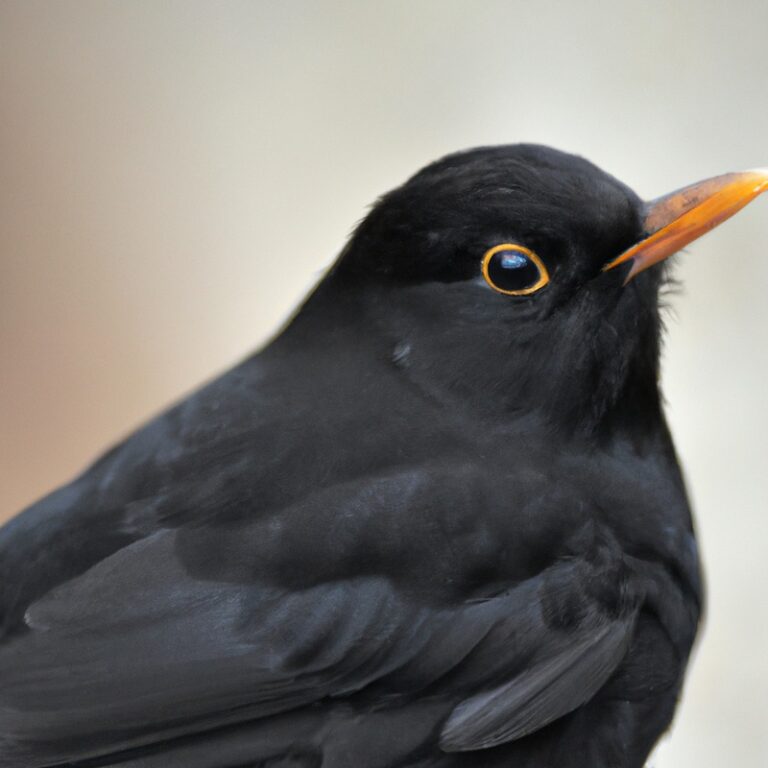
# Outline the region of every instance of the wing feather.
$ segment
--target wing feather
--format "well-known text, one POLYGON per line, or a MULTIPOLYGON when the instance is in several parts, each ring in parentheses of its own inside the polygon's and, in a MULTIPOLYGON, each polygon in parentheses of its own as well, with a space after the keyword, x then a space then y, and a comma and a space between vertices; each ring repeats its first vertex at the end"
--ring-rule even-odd
POLYGON ((623 657, 633 620, 631 612, 609 620, 596 600, 580 591, 592 566, 585 561, 563 561, 501 594, 486 599, 438 606, 404 594, 392 580, 380 575, 359 576, 296 589, 260 581, 244 583, 199 578, 189 572, 177 552, 177 531, 167 528, 129 545, 35 601, 26 612, 27 630, 0 647, 0 754, 21 755, 17 765, 43 765, 103 756, 300 709, 320 700, 347 697, 375 683, 380 695, 412 695, 428 688, 457 705, 443 729, 442 746, 447 751, 479 749, 524 736, 578 706, 593 695, 623 657), (549 615, 553 594, 558 602, 573 602, 580 617, 573 627, 557 628, 549 615))
POLYGON ((582 636, 556 655, 546 658, 504 684, 466 699, 455 708, 442 729, 440 744, 444 751, 452 752, 484 749, 521 738, 545 726, 589 701, 604 684, 627 652, 632 620, 626 619, 581 630, 582 636))

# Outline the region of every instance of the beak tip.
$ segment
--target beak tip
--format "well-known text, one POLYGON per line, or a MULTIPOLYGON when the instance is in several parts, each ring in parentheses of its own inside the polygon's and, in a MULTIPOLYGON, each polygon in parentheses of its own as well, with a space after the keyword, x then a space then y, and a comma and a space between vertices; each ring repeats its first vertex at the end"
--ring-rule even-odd
POLYGON ((747 173, 757 177, 757 185, 754 192, 759 193, 768 190, 768 167, 761 167, 759 168, 750 169, 747 173))

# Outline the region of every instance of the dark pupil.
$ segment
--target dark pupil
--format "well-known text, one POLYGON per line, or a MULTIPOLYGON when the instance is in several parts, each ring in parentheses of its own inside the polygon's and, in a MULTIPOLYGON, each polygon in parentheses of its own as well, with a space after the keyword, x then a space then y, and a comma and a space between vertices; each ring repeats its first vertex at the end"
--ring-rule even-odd
POLYGON ((493 255, 488 264, 488 274, 494 285, 503 290, 512 291, 522 290, 531 286, 537 282, 540 276, 539 270, 536 264, 523 253, 516 251, 500 251, 493 255))

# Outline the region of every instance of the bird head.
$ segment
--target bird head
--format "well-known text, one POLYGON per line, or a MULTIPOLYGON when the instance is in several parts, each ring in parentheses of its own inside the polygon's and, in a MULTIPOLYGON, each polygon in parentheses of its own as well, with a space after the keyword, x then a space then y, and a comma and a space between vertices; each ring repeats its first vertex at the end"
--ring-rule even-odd
POLYGON ((358 227, 327 280, 337 297, 340 291, 362 297, 361 308, 392 346, 394 363, 419 386, 447 402, 457 398, 476 411, 499 420, 543 419, 552 426, 593 433, 606 426, 650 424, 659 413, 660 288, 669 275, 666 258, 737 211, 768 186, 768 172, 758 171, 716 177, 647 203, 624 184, 580 157, 537 145, 512 145, 477 149, 450 155, 422 169, 402 186, 383 196, 358 227))

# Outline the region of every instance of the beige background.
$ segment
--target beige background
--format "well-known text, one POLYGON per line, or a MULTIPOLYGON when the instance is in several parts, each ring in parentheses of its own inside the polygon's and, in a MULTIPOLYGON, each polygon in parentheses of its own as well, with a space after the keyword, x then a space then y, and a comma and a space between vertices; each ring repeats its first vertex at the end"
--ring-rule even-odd
MULTIPOLYGON (((76 472, 102 448, 172 400, 228 366, 267 338, 334 256, 370 201, 424 163, 448 151, 477 144, 535 140, 584 154, 650 197, 715 173, 768 164, 768 2, 647 1, 634 5, 602 3, 464 2, 307 3, 287 2, 4 2, 0 4, 0 513, 5 518, 76 472)), ((673 734, 651 762, 660 768, 761 768, 768 763, 768 566, 768 472, 766 468, 768 332, 768 197, 679 256, 684 293, 674 298, 663 372, 669 412, 696 506, 710 589, 709 617, 673 734)))

